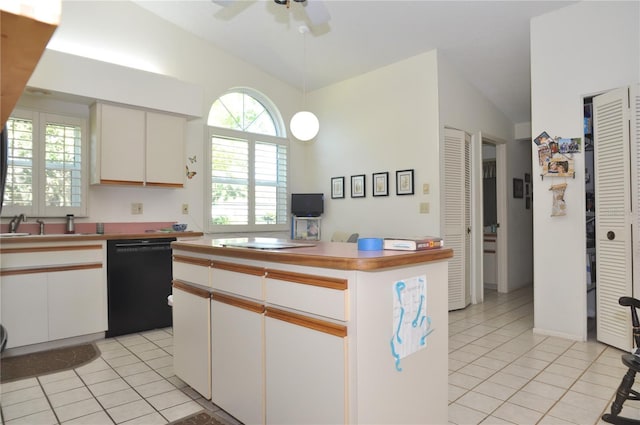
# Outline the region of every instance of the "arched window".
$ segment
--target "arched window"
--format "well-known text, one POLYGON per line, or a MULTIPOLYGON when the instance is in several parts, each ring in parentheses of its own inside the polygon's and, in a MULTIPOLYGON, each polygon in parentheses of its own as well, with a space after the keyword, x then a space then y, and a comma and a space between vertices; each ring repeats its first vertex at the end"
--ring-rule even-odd
POLYGON ((288 173, 287 160, 289 141, 283 136, 285 127, 277 109, 264 95, 248 89, 235 89, 220 97, 213 103, 208 117, 209 133, 209 156, 210 184, 208 192, 209 212, 207 231, 229 232, 287 230, 288 209, 287 204, 288 191, 287 184, 288 173))

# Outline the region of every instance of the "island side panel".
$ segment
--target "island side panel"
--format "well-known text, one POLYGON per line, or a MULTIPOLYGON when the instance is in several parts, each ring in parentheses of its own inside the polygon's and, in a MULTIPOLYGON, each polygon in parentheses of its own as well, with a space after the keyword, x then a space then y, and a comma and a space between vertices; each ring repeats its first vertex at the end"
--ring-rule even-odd
POLYGON ((391 423, 416 424, 447 424, 448 392, 448 261, 440 261, 420 265, 372 272, 358 272, 355 288, 351 287, 351 304, 356 310, 350 328, 350 336, 356 338, 356 344, 350 344, 350 374, 352 384, 349 389, 352 406, 350 422, 364 424, 387 424, 391 423), (431 320, 431 332, 426 338, 426 347, 400 360, 401 371, 396 370, 396 362, 391 350, 391 342, 394 332, 394 297, 398 296, 395 286, 396 281, 411 279, 420 276, 426 276, 427 315, 431 320), (357 332, 352 332, 353 325, 357 328, 357 332))

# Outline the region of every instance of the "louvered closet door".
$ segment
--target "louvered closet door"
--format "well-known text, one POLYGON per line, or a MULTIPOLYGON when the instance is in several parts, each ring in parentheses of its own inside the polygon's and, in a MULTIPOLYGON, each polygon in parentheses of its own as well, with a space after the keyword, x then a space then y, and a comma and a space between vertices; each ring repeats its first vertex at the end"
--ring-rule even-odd
POLYGON ((631 129, 630 133, 631 155, 632 160, 631 165, 631 186, 632 202, 633 252, 633 268, 636 272, 633 277, 633 293, 636 298, 640 296, 640 85, 636 85, 630 89, 630 100, 631 129))
POLYGON ((619 296, 632 296, 631 214, 630 171, 631 167, 630 159, 628 88, 615 90, 594 98, 594 146, 596 221, 596 246, 597 340, 627 351, 631 348, 631 328, 628 308, 621 307, 618 303, 619 296))
POLYGON ((454 250, 454 257, 449 261, 448 280, 448 310, 462 309, 470 303, 470 234, 468 230, 470 226, 470 136, 463 131, 446 128, 445 132, 444 147, 444 213, 443 217, 445 245, 454 250))

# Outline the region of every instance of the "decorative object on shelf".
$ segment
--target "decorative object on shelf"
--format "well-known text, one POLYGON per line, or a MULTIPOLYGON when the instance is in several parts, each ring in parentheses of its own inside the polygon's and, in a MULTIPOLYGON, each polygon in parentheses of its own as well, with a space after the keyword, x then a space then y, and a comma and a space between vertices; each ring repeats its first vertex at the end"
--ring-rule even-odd
POLYGON ((179 223, 177 223, 172 225, 172 229, 175 231, 177 231, 182 232, 186 230, 187 226, 187 224, 179 223))
POLYGON ((303 110, 295 113, 290 122, 290 128, 293 135, 300 141, 309 141, 317 136, 319 129, 319 119, 311 112, 304 110, 306 106, 306 35, 309 31, 309 28, 305 25, 299 26, 299 31, 303 36, 303 110))
POLYGON ((345 178, 343 177, 335 177, 331 178, 331 198, 334 199, 341 199, 345 197, 344 192, 344 184, 345 178))
POLYGON ((365 190, 366 186, 365 175, 364 174, 360 175, 351 176, 351 198, 360 198, 366 196, 366 192, 365 190))
POLYGON ((518 178, 514 178, 513 181, 513 197, 516 198, 523 198, 523 180, 518 178))
POLYGON ((402 170, 396 171, 396 195, 414 195, 414 169, 409 169, 407 170, 402 170))
POLYGON ((566 183, 559 184, 553 185, 548 189, 553 192, 553 202, 551 216, 562 216, 566 215, 566 204, 564 199, 564 195, 567 185, 566 183))
POLYGON ((377 173, 372 173, 372 193, 374 197, 379 196, 388 196, 388 178, 389 172, 381 172, 377 173))

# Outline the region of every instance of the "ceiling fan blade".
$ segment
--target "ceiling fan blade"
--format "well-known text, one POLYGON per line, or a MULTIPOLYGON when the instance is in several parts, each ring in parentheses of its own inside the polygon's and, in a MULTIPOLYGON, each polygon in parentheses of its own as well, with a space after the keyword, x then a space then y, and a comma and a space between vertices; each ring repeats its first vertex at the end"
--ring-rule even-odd
POLYGON ((305 3, 305 11, 308 17, 311 24, 315 26, 324 24, 328 22, 331 18, 328 10, 323 0, 307 0, 305 3))

